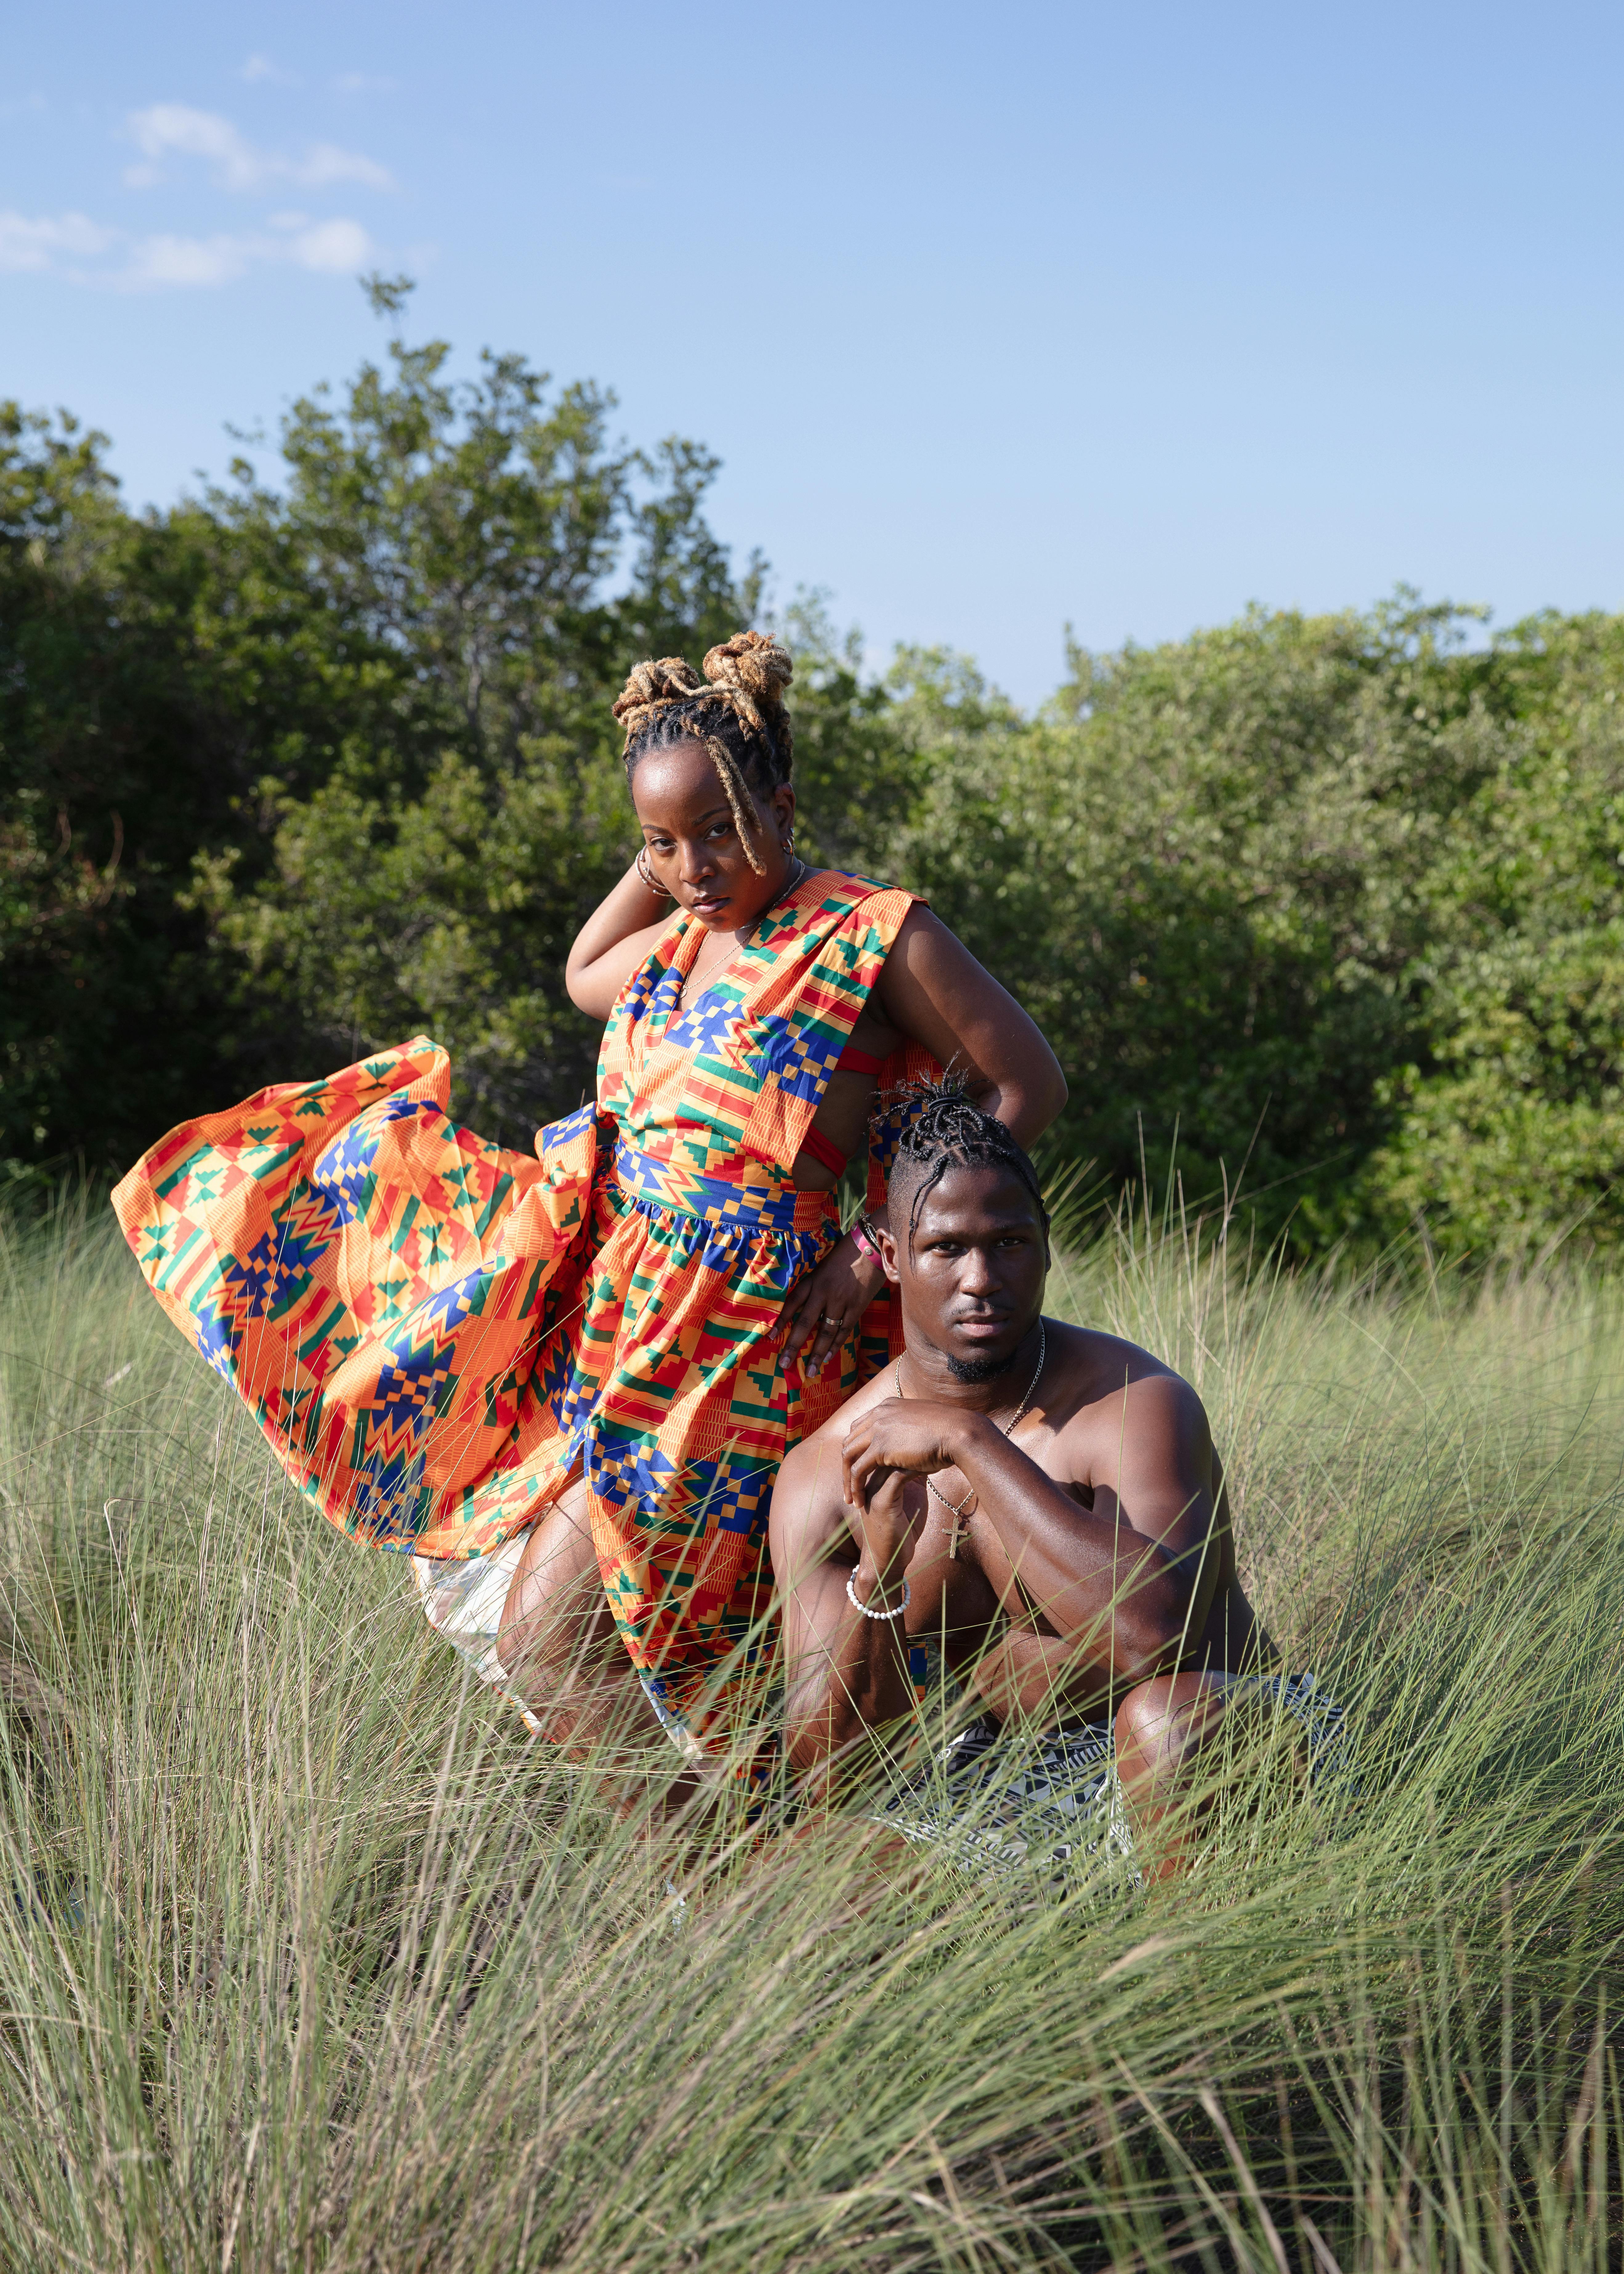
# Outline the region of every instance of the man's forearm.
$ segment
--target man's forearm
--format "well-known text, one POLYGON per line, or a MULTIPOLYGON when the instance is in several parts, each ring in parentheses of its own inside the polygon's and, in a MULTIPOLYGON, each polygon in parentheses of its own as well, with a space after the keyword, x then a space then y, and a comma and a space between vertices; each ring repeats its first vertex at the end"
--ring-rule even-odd
MULTIPOLYGON (((792 1766, 799 1772, 834 1771, 840 1757, 850 1753, 866 1732, 896 1721, 910 1710, 914 1701, 902 1617, 876 1617, 853 1607, 846 1593, 847 1568, 825 1564, 815 1583, 821 1598, 812 1614, 813 1639, 792 1674, 786 1705, 786 1751, 792 1766)), ((895 1608, 902 1602, 903 1579, 892 1576, 882 1590, 871 1568, 861 1563, 849 1576, 859 1600, 873 1609, 895 1608)))
POLYGON ((1193 1570, 1186 1577, 1163 1550, 1115 1517, 1102 1517, 1084 1508, 1045 1475, 985 1417, 971 1414, 954 1449, 956 1464, 976 1491, 976 1514, 993 1525, 1025 1596, 1056 1631, 1107 1682, 1141 1679, 1171 1664, 1192 1608, 1193 1570))

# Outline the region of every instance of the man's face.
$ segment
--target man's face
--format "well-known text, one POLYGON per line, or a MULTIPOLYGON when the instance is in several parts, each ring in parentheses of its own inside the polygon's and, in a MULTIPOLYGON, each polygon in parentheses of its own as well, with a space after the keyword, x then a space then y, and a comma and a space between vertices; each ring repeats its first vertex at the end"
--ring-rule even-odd
POLYGON ((1004 1370, 1041 1313, 1047 1269, 1046 1239, 1032 1196, 1019 1176, 993 1167, 949 1167, 919 1203, 910 1243, 908 1224, 918 1188, 900 1186, 893 1201, 888 1272, 899 1285, 907 1345, 914 1352, 925 1345, 941 1353, 959 1380, 989 1381, 1004 1370))

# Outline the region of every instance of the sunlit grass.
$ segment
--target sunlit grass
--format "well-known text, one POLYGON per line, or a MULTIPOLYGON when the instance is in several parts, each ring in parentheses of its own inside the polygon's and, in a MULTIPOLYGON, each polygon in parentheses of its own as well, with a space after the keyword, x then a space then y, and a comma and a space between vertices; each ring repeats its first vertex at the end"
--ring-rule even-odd
MULTIPOLYGON (((950 1870, 853 1904, 873 1833, 854 1818, 807 1829, 763 1850, 738 1831, 612 1814, 600 1773, 538 1746, 424 1629, 399 1563, 338 1539, 283 1482, 237 1404, 167 1325, 100 1223, 66 1220, 10 1239, 0 1266, 0 1546, 8 1632, 0 1929, 0 2263, 24 2269, 786 2269, 1610 2267, 1618 2263, 1620 2085, 1610 2035, 1624 1918, 1624 1545, 1619 1537, 1624 1294, 1578 1275, 1482 1289, 1306 1284, 1225 1269, 1186 1238, 1116 1231, 1056 1272, 1050 1308, 1143 1338, 1198 1382, 1229 1469, 1247 1578, 1282 1645, 1347 1700, 1357 1726, 1362 1796, 1356 1808, 1272 1784, 1224 1806, 1196 1874, 1178 1887, 1057 1901, 1041 1885, 966 1883, 950 1870)), ((675 1756, 643 1757, 651 1790, 675 1756)))

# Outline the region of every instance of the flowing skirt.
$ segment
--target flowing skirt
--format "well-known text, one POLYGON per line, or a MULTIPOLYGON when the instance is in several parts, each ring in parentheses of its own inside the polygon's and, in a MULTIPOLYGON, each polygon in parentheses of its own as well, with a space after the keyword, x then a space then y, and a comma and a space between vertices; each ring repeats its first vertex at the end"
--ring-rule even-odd
POLYGON ((857 1388, 857 1352, 813 1382, 778 1348, 778 1312, 793 1282, 827 1252, 839 1228, 831 1195, 781 1192, 764 1202, 737 1185, 662 1186, 662 1165, 613 1142, 615 1126, 589 1107, 539 1132, 533 1161, 491 1144, 451 1120, 447 1054, 420 1037, 317 1082, 278 1086, 173 1131, 117 1186, 113 1204, 146 1277, 166 1312, 247 1403, 287 1473, 335 1525, 374 1547, 435 1561, 492 1557, 553 1502, 574 1474, 585 1478, 598 1561, 620 1633, 673 1735, 707 1736, 727 1713, 735 1674, 760 1638, 771 1600, 764 1545, 771 1482, 785 1452, 857 1388))

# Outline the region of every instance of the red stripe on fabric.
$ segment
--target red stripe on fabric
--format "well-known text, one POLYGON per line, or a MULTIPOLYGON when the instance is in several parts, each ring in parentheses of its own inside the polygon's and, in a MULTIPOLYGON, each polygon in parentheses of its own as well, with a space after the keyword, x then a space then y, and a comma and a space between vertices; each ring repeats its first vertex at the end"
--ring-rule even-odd
POLYGON ((831 1173, 840 1176, 845 1171, 847 1156, 825 1136, 815 1129, 808 1129, 802 1140, 801 1148, 831 1173))

